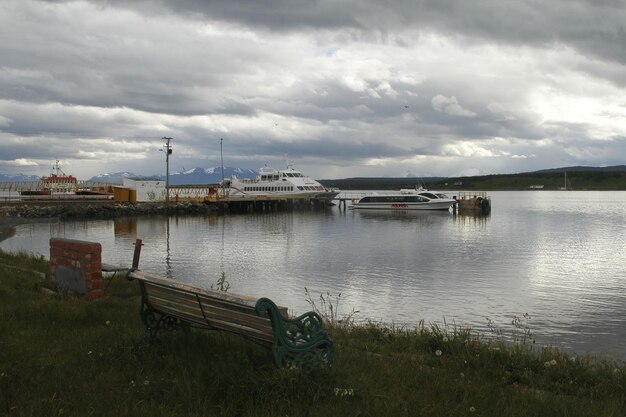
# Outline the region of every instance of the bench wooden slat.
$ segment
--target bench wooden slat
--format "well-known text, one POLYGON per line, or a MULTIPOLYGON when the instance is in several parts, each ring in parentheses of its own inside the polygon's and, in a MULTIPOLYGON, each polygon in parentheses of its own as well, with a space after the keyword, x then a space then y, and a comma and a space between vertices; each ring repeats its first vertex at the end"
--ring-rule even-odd
POLYGON ((174 289, 170 289, 160 286, 154 286, 148 283, 144 283, 148 290, 148 301, 155 307, 162 309, 166 309, 170 312, 174 313, 179 312, 189 317, 193 317, 201 320, 205 317, 210 322, 212 318, 227 317, 238 324, 260 329, 267 328, 271 331, 271 321, 266 317, 257 316, 256 310, 248 307, 233 306, 231 302, 224 302, 223 300, 201 296, 197 296, 174 289))
POLYGON ((141 271, 134 271, 129 274, 130 278, 162 285, 168 287, 176 288, 185 291, 222 299, 226 301, 230 301, 236 304, 248 306, 255 309, 257 298, 253 297, 238 295, 232 293, 196 287, 173 280, 163 277, 141 271))
POLYGON ((199 324, 203 325, 207 324, 211 327, 232 331, 236 333, 244 333, 253 332, 263 339, 271 340, 273 336, 273 329, 269 318, 259 316, 254 313, 242 314, 238 312, 202 303, 203 307, 202 310, 194 297, 175 299, 164 297, 168 293, 163 293, 156 295, 153 293, 148 296, 148 301, 153 308, 159 311, 199 324), (186 305, 184 301, 191 302, 186 305))

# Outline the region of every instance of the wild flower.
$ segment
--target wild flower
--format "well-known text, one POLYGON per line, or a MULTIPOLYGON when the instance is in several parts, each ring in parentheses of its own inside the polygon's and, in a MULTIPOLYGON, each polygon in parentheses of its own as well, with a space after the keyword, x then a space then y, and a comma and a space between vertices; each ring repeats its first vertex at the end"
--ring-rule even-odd
POLYGON ((107 326, 110 325, 110 321, 108 319, 105 323, 107 326))
POLYGON ((145 379, 147 380, 144 380, 143 384, 145 385, 149 385, 150 381, 149 383, 149 380, 145 379))
POLYGON ((444 336, 442 340, 443 340, 444 343, 449 341, 448 337, 444 336))
POLYGON ((550 362, 550 363, 551 366, 555 366, 557 363, 558 362, 554 359, 553 358, 550 362))
POLYGON ((442 356, 442 351, 438 349, 435 351, 435 355, 439 357, 440 356, 442 356))
POLYGON ((473 406, 472 405, 469 409, 470 412, 472 413, 476 412, 476 408, 473 406))
POLYGON ((92 351, 88 351, 87 354, 87 355, 91 355, 92 353, 92 351))
POLYGON ((334 391, 335 395, 339 397, 350 397, 354 396, 355 390, 351 388, 350 389, 340 388, 335 388, 334 391))

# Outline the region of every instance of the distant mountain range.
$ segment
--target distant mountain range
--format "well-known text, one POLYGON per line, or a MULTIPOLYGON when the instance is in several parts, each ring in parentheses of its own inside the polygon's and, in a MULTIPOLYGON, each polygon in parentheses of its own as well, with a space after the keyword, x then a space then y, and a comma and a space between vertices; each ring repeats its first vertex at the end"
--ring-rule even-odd
POLYGON ((574 172, 626 172, 626 165, 617 165, 619 166, 600 167, 578 166, 551 169, 547 169, 531 172, 533 174, 553 173, 574 172))
MULTIPOLYGON (((197 167, 183 172, 175 172, 170 174, 170 184, 178 185, 218 184, 222 178, 221 167, 201 168, 197 167)), ((445 179, 445 177, 414 177, 410 175, 396 178, 383 177, 368 178, 364 177, 329 180, 319 180, 326 185, 340 186, 377 183, 381 185, 389 185, 398 183, 398 181, 414 184, 438 182, 445 179)), ((540 174, 562 173, 566 171, 570 173, 579 172, 626 172, 626 164, 617 166, 601 167, 577 166, 547 169, 526 173, 506 175, 540 174)), ((90 178, 90 180, 117 183, 123 183, 123 179, 128 177, 155 178, 165 180, 165 175, 156 175, 148 176, 127 172, 104 173, 90 178)), ((240 178, 255 178, 259 171, 232 167, 224 167, 224 178, 230 178, 233 174, 240 178)), ((34 175, 12 174, 0 174, 0 182, 37 181, 41 178, 34 175)))
MULTIPOLYGON (((180 172, 170 173, 169 180, 171 185, 188 185, 215 184, 220 183, 222 179, 222 172, 221 167, 213 167, 209 168, 196 168, 180 172)), ((92 177, 89 180, 118 183, 123 183, 124 178, 153 178, 163 180, 167 179, 165 175, 153 175, 149 176, 136 174, 127 172, 117 172, 115 173, 107 173, 92 177)), ((233 174, 240 178, 256 178, 258 171, 254 170, 229 167, 224 167, 224 178, 230 178, 233 174)))
POLYGON ((0 182, 14 182, 35 181, 39 181, 40 177, 34 175, 14 174, 0 174, 0 182))

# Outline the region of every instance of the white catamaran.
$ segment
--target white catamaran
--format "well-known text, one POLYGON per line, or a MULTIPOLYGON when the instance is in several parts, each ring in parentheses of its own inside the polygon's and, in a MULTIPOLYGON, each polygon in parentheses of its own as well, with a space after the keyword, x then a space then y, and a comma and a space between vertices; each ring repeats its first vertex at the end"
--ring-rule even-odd
POLYGON ((306 197, 318 200, 324 200, 329 202, 335 198, 339 193, 338 189, 330 188, 326 188, 314 179, 304 175, 299 171, 294 169, 292 165, 288 164, 285 170, 278 170, 266 167, 260 169, 258 176, 254 179, 240 179, 233 175, 230 179, 224 180, 224 187, 228 193, 228 197, 232 200, 238 199, 259 198, 289 198, 306 197))

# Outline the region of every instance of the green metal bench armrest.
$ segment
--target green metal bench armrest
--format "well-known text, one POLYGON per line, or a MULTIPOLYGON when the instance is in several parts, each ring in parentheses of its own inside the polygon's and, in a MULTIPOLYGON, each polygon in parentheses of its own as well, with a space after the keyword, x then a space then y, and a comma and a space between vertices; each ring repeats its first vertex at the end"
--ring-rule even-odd
POLYGON ((296 367, 307 368, 322 367, 329 368, 332 364, 334 353, 334 345, 324 329, 323 319, 316 312, 308 312, 296 318, 291 319, 284 316, 274 302, 267 298, 262 298, 257 301, 255 308, 258 314, 262 316, 268 315, 272 323, 273 333, 273 340, 272 353, 275 364, 279 367, 296 367))

